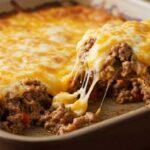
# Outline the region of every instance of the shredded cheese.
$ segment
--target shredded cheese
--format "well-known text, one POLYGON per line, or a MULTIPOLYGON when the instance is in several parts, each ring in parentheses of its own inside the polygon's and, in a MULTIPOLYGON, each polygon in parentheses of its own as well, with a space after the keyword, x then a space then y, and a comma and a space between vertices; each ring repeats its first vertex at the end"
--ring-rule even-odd
POLYGON ((76 45, 79 40, 87 29, 97 27, 103 24, 108 21, 113 22, 113 21, 120 22, 120 19, 113 17, 103 10, 95 9, 88 7, 78 5, 80 6, 60 6, 47 8, 43 8, 36 10, 28 12, 22 12, 20 11, 15 14, 1 18, 0 21, 0 40, 1 38, 0 47, 0 92, 5 94, 8 89, 14 84, 20 81, 28 79, 32 80, 37 80, 41 82, 46 85, 50 94, 54 96, 60 92, 67 91, 70 86, 70 83, 68 75, 72 70, 75 61, 76 55, 76 45))

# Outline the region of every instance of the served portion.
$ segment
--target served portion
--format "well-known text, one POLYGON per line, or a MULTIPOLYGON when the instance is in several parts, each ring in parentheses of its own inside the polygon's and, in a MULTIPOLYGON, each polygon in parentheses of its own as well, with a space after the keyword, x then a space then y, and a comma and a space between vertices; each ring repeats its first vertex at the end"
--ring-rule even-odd
POLYGON ((150 100, 150 50, 149 52, 150 44, 150 21, 145 21, 141 22, 135 21, 126 21, 125 23, 117 24, 107 24, 100 28, 92 30, 88 30, 81 40, 77 45, 77 57, 74 69, 71 73, 72 78, 72 82, 75 92, 71 93, 63 92, 60 93, 54 97, 52 102, 52 106, 57 108, 60 104, 64 104, 65 108, 72 111, 77 116, 81 116, 74 119, 72 123, 64 127, 63 128, 63 133, 74 130, 88 124, 95 122, 100 114, 102 106, 106 96, 112 98, 112 97, 119 103, 137 102, 144 101, 149 104, 150 100), (101 98, 100 104, 97 108, 94 113, 87 113, 89 103, 90 97, 94 89, 97 93, 101 93, 101 98), (78 119, 80 121, 77 123, 78 119))
MULTIPOLYGON (((150 86, 149 88, 150 80, 150 71, 149 73, 150 65, 150 22, 148 21, 139 22, 135 21, 126 21, 125 23, 117 24, 106 24, 101 28, 87 31, 87 32, 77 46, 77 60, 72 74, 74 78, 73 83, 74 85, 79 79, 81 84, 79 90, 72 94, 62 92, 55 96, 53 100, 53 106, 59 105, 59 102, 65 104, 66 108, 70 108, 74 112, 79 115, 83 115, 86 111, 88 107, 88 101, 93 90, 96 86, 103 90, 103 94, 102 103, 108 93, 115 98, 117 102, 121 103, 128 102, 136 102, 144 100, 149 104, 150 98, 150 86)), ((101 110, 101 104, 99 108, 101 110)))
POLYGON ((124 22, 120 17, 114 17, 102 9, 98 9, 77 5, 73 6, 56 6, 44 8, 29 12, 18 11, 10 16, 5 17, 0 20, 0 35, 1 39, 0 48, 0 109, 0 128, 9 132, 17 134, 24 134, 25 130, 35 126, 46 128, 52 134, 57 135, 66 133, 91 124, 97 122, 100 114, 102 105, 106 97, 114 97, 118 103, 144 101, 149 102, 150 98, 150 88, 149 84, 150 72, 150 50, 150 21, 139 22, 135 21, 128 21, 124 22), (99 99, 99 104, 94 112, 88 112, 89 104, 91 100, 94 104, 94 99, 99 99))

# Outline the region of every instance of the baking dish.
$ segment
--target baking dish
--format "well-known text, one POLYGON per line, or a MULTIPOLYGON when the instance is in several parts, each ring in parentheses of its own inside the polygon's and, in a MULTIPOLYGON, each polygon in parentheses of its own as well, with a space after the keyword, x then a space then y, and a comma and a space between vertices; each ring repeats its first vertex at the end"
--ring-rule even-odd
MULTIPOLYGON (((27 147, 26 146, 31 149, 51 148, 60 149, 65 147, 66 149, 70 149, 71 146, 74 145, 73 148, 81 148, 81 145, 83 148, 87 147, 87 149, 93 147, 93 143, 94 144, 98 146, 105 146, 106 149, 109 144, 117 147, 115 148, 121 149, 122 144, 125 144, 122 142, 126 141, 127 142, 128 137, 134 134, 133 139, 133 141, 131 140, 129 142, 126 146, 126 150, 128 145, 128 149, 133 148, 132 146, 133 145, 135 150, 135 147, 140 148, 140 146, 144 146, 141 144, 144 144, 145 147, 148 146, 146 142, 147 133, 149 132, 148 128, 146 125, 147 120, 149 120, 149 107, 147 106, 143 108, 120 116, 97 124, 87 128, 76 131, 67 135, 62 136, 58 137, 51 137, 33 138, 17 136, 6 133, 2 131, 1 138, 3 139, 1 140, 2 146, 0 146, 4 149, 10 149, 10 145, 12 150, 13 149, 27 149, 27 147), (134 138, 136 137, 138 136, 139 145, 134 145, 133 144, 136 140, 134 142, 134 138), (141 136, 141 139, 143 135, 145 137, 145 141, 143 142, 140 138, 141 136), (139 130, 141 129, 141 124, 145 125, 144 129, 143 130, 139 130), (111 136, 116 137, 117 141, 113 141, 111 136), (119 140, 120 135, 124 135, 124 138, 123 138, 119 140), (141 121, 137 125, 136 121, 140 121, 139 120, 141 121), (109 137, 111 137, 111 141, 109 141, 109 137), (130 143, 132 141, 132 145, 131 146, 130 143), (27 142, 27 145, 23 144, 27 142), (115 142, 119 142, 121 144, 119 144, 115 142), (8 142, 10 144, 5 144, 8 142), (10 139, 8 137, 9 135, 10 139), (59 142, 59 144, 56 143, 59 142), (127 133, 129 134, 124 134, 127 133), (88 145, 87 143, 88 140, 88 145), (100 144, 95 144, 98 143, 100 144)), ((110 10, 114 12, 114 8, 120 8, 117 4, 119 3, 113 3, 110 5, 114 7, 108 7, 108 1, 103 5, 105 6, 110 10)), ((93 5, 98 4, 96 0, 93 4, 93 5)), ((137 16, 132 15, 134 16, 129 16, 132 17, 137 18, 137 16)), ((146 8, 144 7, 143 11, 144 13, 146 8)), ((123 12, 123 14, 124 14, 128 16, 129 15, 123 12)), ((138 17, 138 19, 143 19, 143 17, 141 18, 138 17)), ((128 7, 128 13, 130 9, 128 7)), ((18 3, 21 7, 21 2, 20 4, 18 3)), ((88 4, 90 4, 90 0, 88 4)))

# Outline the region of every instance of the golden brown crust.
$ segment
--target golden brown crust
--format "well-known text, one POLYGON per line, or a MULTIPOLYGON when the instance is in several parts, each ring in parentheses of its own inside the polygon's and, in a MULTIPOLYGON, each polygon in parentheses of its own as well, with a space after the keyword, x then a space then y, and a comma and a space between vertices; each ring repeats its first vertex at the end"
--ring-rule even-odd
POLYGON ((96 28, 109 21, 120 21, 119 18, 114 17, 102 9, 95 9, 90 7, 78 5, 74 5, 72 6, 62 6, 44 7, 36 10, 30 11, 23 11, 19 10, 15 13, 11 15, 0 19, 0 36, 1 40, 0 47, 0 74, 3 74, 0 78, 0 90, 5 92, 10 85, 14 84, 18 81, 26 79, 36 79, 40 81, 45 84, 48 88, 50 94, 54 95, 61 91, 67 90, 68 84, 65 78, 68 73, 72 70, 75 60, 76 55, 76 51, 75 51, 77 43, 88 28, 96 28))

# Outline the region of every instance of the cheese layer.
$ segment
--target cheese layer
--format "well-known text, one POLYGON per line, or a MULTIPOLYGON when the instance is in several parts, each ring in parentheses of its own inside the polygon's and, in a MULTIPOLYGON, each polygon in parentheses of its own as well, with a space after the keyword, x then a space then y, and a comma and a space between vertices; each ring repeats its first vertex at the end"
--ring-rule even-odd
POLYGON ((103 27, 96 30, 89 30, 84 36, 82 40, 78 43, 77 50, 80 54, 81 50, 81 47, 83 47, 85 42, 89 39, 91 38, 96 39, 95 43, 89 51, 84 61, 87 63, 88 69, 94 70, 99 72, 101 68, 105 59, 111 48, 117 44, 122 43, 126 43, 131 47, 139 62, 145 64, 143 65, 149 66, 150 64, 150 22, 148 21, 139 22, 137 21, 127 21, 121 25, 113 24, 107 24, 103 26, 103 27))
POLYGON ((99 27, 100 26, 107 22, 120 22, 120 19, 113 17, 109 14, 103 10, 95 9, 84 6, 67 6, 61 7, 52 7, 40 9, 28 12, 18 12, 9 16, 4 17, 0 19, 0 84, 0 88, 1 94, 10 89, 12 85, 19 81, 27 79, 35 79, 40 81, 47 86, 48 90, 50 94, 55 95, 61 91, 65 91, 68 89, 69 85, 68 75, 71 71, 74 65, 76 56, 76 45, 83 35, 87 29, 99 27))

